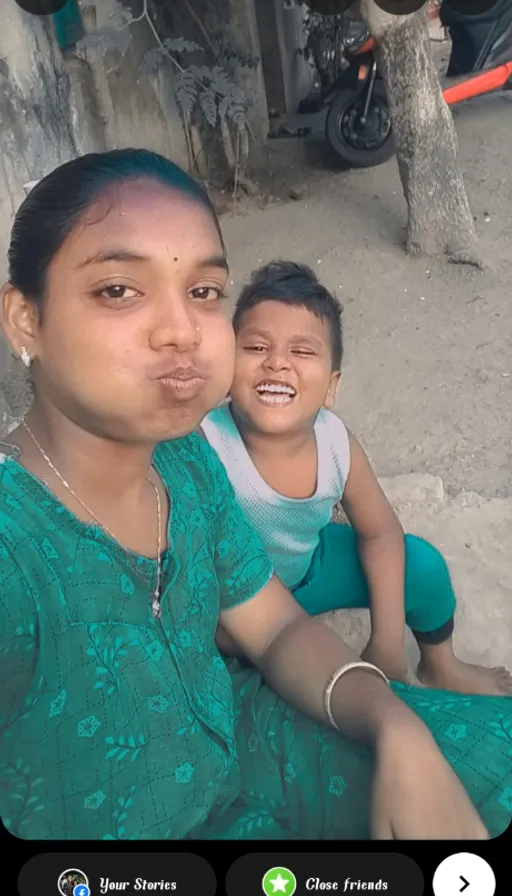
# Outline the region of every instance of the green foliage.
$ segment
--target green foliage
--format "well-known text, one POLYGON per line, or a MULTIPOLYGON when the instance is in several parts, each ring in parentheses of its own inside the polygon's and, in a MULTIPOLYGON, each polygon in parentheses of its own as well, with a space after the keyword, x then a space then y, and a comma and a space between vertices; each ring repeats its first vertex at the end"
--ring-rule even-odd
POLYGON ((140 64, 140 72, 149 77, 157 74, 161 66, 171 64, 176 74, 175 89, 177 101, 187 117, 198 113, 209 128, 217 127, 220 119, 224 119, 241 131, 247 127, 248 97, 235 81, 239 69, 258 66, 259 60, 236 48, 226 28, 210 35, 211 45, 209 54, 202 45, 180 36, 162 39, 158 35, 145 3, 141 15, 136 18, 117 1, 110 19, 111 24, 85 36, 77 46, 77 51, 84 53, 91 49, 103 56, 113 52, 124 56, 132 43, 131 24, 146 19, 155 38, 156 45, 146 52, 140 64), (207 64, 213 47, 216 58, 213 65, 207 64))

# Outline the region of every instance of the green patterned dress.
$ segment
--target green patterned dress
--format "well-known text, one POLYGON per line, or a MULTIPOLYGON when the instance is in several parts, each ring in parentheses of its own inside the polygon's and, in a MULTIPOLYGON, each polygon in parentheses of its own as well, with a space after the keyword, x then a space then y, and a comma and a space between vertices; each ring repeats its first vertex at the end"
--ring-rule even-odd
MULTIPOLYGON (((263 547, 238 507, 221 463, 205 441, 194 435, 159 447, 154 462, 171 495, 170 548, 165 557, 161 621, 152 616, 150 605, 156 563, 123 550, 96 527, 79 522, 42 484, 14 460, 0 455, 0 814, 8 830, 26 839, 320 839, 369 837, 370 753, 285 706, 253 670, 225 664, 214 643, 219 612, 251 598, 268 582, 272 572, 263 547)), ((468 790, 494 836, 507 828, 512 812, 512 698, 472 698, 397 686, 398 692, 427 723, 468 790)))

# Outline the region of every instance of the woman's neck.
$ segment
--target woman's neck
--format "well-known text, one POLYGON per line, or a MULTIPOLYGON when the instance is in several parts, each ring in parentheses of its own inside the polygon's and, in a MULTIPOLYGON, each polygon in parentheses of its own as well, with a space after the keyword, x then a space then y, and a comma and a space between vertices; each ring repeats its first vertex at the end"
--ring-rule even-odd
POLYGON ((47 467, 49 462, 42 455, 41 448, 61 476, 89 496, 98 496, 102 504, 124 497, 135 499, 142 491, 151 466, 155 445, 125 443, 111 440, 86 430, 54 408, 46 408, 35 402, 26 417, 26 424, 32 434, 24 426, 16 431, 17 440, 26 456, 39 457, 47 467), (34 435, 40 447, 34 443, 34 435))

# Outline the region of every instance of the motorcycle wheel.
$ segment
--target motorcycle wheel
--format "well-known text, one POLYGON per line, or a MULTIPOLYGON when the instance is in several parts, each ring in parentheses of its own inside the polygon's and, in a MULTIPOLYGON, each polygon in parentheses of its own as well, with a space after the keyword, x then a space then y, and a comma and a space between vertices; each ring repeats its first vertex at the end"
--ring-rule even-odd
POLYGON ((361 120, 365 104, 365 93, 364 89, 350 87, 342 89, 335 96, 327 114, 325 129, 327 141, 336 154, 349 166, 355 168, 373 167, 382 164, 391 158, 395 151, 389 110, 385 86, 380 80, 374 84, 366 122, 362 125, 361 120))

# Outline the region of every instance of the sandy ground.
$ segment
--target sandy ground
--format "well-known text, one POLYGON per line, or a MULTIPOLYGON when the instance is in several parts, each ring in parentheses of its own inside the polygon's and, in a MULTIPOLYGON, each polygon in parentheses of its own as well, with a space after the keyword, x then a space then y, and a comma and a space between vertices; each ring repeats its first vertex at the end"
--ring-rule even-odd
MULTIPOLYGON (((396 499, 406 528, 430 539, 444 551, 452 569, 460 605, 457 641, 460 655, 474 661, 511 664, 512 656, 512 449, 512 312, 510 298, 512 279, 512 180, 510 176, 510 136, 512 132, 512 96, 503 95, 473 102, 455 111, 461 162, 483 250, 493 272, 482 274, 436 261, 408 259, 403 251, 406 211, 394 159, 381 168, 363 171, 322 170, 307 178, 307 194, 301 202, 276 202, 265 210, 223 217, 223 227, 233 268, 233 295, 249 270, 278 256, 309 263, 343 301, 346 354, 338 411, 366 448, 390 495, 396 499)), ((358 645, 367 627, 360 617, 351 614, 336 625, 358 645)), ((298 161, 294 175, 300 184, 302 175, 298 161)))

